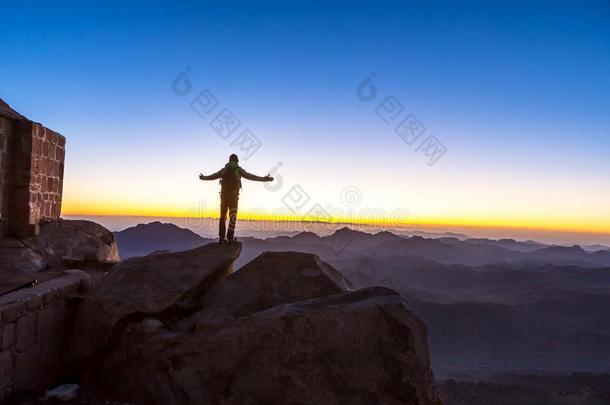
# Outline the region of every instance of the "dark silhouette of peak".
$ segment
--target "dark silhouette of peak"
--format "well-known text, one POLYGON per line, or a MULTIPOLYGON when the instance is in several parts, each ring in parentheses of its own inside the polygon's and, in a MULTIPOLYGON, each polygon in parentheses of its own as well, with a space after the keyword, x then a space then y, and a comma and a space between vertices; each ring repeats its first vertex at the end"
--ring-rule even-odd
POLYGON ((266 238, 264 240, 268 242, 277 243, 289 243, 293 242, 304 243, 314 243, 319 241, 320 237, 316 234, 312 232, 307 231, 303 231, 296 234, 290 236, 284 235, 266 238))
POLYGON ((163 223, 159 221, 155 221, 147 224, 139 224, 133 227, 131 227, 119 232, 115 232, 115 234, 121 234, 126 235, 128 234, 145 236, 151 239, 158 237, 162 237, 180 235, 196 238, 201 238, 200 236, 189 230, 184 228, 181 228, 171 223, 163 223), (168 235, 168 233, 172 233, 174 235, 168 235))
POLYGON ((327 238, 348 236, 366 236, 371 235, 365 232, 354 230, 348 227, 342 227, 334 232, 334 233, 328 236, 327 237, 327 238))
POLYGON ((405 238, 388 231, 382 231, 371 235, 377 240, 385 240, 389 241, 392 240, 401 240, 405 238))
POLYGON ((321 239, 344 239, 348 238, 352 240, 367 240, 372 242, 376 242, 398 240, 403 240, 404 237, 394 234, 388 231, 382 231, 375 233, 371 233, 352 229, 348 227, 344 227, 337 230, 333 233, 321 239))
POLYGON ((384 243, 398 242, 405 239, 405 238, 386 231, 380 232, 374 234, 353 229, 346 227, 337 230, 332 234, 319 239, 320 241, 330 246, 337 252, 354 252, 364 250, 373 250, 378 246, 384 243))
POLYGON ((320 238, 324 241, 327 241, 333 243, 337 243, 344 244, 351 243, 357 240, 363 240, 368 239, 372 235, 361 231, 357 231, 346 227, 344 227, 337 230, 333 233, 327 236, 320 238))
POLYGON ((176 230, 181 229, 187 230, 179 227, 174 224, 170 223, 163 223, 159 221, 154 221, 147 224, 138 224, 134 227, 128 228, 125 230, 134 229, 172 229, 176 230))
POLYGON ((292 237, 292 239, 302 241, 316 241, 320 239, 320 237, 316 234, 312 232, 307 231, 303 231, 292 237))
POLYGON ((373 234, 376 236, 377 236, 389 237, 398 236, 388 231, 380 231, 380 232, 373 234))
POLYGON ((144 256, 156 251, 178 251, 190 249, 204 245, 212 240, 206 239, 187 229, 182 228, 170 223, 163 223, 156 221, 146 224, 139 224, 121 231, 114 233, 117 244, 122 257, 127 258, 137 256, 144 256))

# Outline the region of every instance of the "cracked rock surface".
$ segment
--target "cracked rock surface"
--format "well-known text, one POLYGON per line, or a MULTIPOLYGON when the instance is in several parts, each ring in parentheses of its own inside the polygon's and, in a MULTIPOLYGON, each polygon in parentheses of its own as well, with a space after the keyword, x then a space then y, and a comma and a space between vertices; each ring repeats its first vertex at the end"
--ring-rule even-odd
POLYGON ((440 404, 430 365, 425 325, 410 310, 404 298, 393 290, 377 287, 355 290, 343 275, 314 255, 296 252, 265 252, 234 274, 231 265, 240 253, 241 245, 210 244, 197 249, 176 253, 165 253, 128 260, 114 267, 105 277, 98 289, 84 300, 77 314, 72 343, 74 359, 89 359, 83 385, 90 398, 139 404, 314 404, 440 404))

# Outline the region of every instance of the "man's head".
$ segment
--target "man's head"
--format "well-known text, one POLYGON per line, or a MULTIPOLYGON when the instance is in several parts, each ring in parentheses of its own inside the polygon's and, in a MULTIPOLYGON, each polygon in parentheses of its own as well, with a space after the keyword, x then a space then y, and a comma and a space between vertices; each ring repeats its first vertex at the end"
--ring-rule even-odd
POLYGON ((235 154, 231 154, 229 158, 229 161, 232 162, 238 162, 239 160, 237 155, 235 154))

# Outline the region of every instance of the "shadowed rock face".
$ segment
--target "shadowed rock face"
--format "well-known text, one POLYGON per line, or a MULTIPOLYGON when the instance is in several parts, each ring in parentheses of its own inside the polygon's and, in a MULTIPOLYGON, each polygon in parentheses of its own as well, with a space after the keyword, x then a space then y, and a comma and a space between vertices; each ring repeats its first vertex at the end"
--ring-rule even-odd
POLYGON ((203 310, 198 313, 198 317, 217 317, 230 316, 237 317, 260 311, 280 304, 293 302, 345 292, 351 289, 351 283, 340 273, 315 255, 295 252, 265 252, 236 272, 232 274, 217 284, 204 295, 201 305, 203 310))
POLYGON ((127 336, 121 347, 104 359, 103 367, 93 379, 97 384, 97 390, 111 399, 152 404, 205 404, 209 403, 238 404, 419 404, 440 404, 430 368, 424 324, 408 309, 403 298, 392 290, 377 287, 281 305, 237 319, 210 319, 193 322, 186 332, 168 331, 146 335, 134 334, 127 336))
POLYGON ((0 239, 0 271, 7 272, 4 277, 1 278, 0 286, 4 287, 4 280, 7 280, 10 272, 20 273, 25 274, 37 272, 45 268, 46 264, 40 255, 33 250, 23 245, 20 241, 13 239, 0 239))
POLYGON ((0 295, 2 295, 19 288, 32 283, 37 278, 30 274, 40 270, 46 266, 41 257, 32 250, 23 246, 18 240, 0 239, 0 295))
POLYGON ((159 254, 127 260, 114 266, 102 281, 98 289, 86 298, 81 305, 77 314, 71 348, 71 358, 75 360, 91 355, 108 344, 113 334, 118 337, 124 332, 124 328, 128 323, 135 322, 147 316, 159 316, 168 322, 179 316, 185 316, 197 307, 202 294, 215 282, 230 272, 233 261, 238 257, 241 250, 241 244, 222 245, 216 244, 209 244, 199 248, 183 252, 159 254))
POLYGON ((429 361, 425 326, 409 309, 403 297, 390 289, 378 287, 352 291, 350 282, 337 271, 314 255, 294 252, 265 252, 237 272, 230 274, 233 262, 241 252, 241 244, 213 244, 184 252, 159 254, 127 260, 117 265, 106 275, 98 289, 85 299, 78 310, 71 348, 73 361, 87 358, 86 377, 82 382, 88 396, 98 401, 114 401, 144 404, 398 404, 440 405, 429 361))

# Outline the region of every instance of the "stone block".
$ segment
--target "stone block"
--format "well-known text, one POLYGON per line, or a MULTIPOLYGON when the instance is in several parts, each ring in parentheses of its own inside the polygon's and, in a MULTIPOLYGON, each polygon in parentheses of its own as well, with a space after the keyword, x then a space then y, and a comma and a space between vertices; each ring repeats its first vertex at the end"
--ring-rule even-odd
POLYGON ((25 313, 25 306, 24 302, 15 302, 3 306, 1 310, 2 318, 3 322, 6 324, 14 321, 18 318, 25 313))
POLYGON ((32 144, 32 153, 35 155, 40 155, 42 152, 42 141, 39 139, 33 139, 32 144))
POLYGON ((9 350, 0 351, 0 401, 4 398, 9 391, 11 391, 13 381, 14 369, 14 362, 12 354, 9 350))
POLYGON ((13 356, 10 350, 2 350, 0 353, 0 376, 10 376, 13 374, 14 370, 13 356))
POLYGON ((47 360, 48 355, 42 345, 37 344, 31 347, 28 351, 15 354, 14 391, 36 391, 45 389, 50 384, 55 376, 50 372, 46 370, 48 361, 47 360))
POLYGON ((12 133, 14 127, 12 121, 9 120, 4 118, 0 118, 0 132, 9 135, 12 133))
POLYGON ((81 281, 80 280, 76 281, 72 279, 68 281, 63 285, 59 287, 60 295, 61 297, 66 298, 72 297, 78 293, 78 289, 80 285, 81 281))
POLYGON ((65 301, 61 301, 55 308, 54 314, 55 316, 55 325, 56 331, 53 338, 55 342, 63 342, 66 336, 69 332, 66 328, 66 321, 68 317, 69 313, 69 309, 67 304, 65 301))
POLYGON ((31 145, 32 139, 26 136, 21 136, 18 141, 19 151, 27 160, 31 157, 31 145))
POLYGON ((35 318, 33 314, 29 313, 19 318, 16 323, 16 347, 18 352, 24 352, 31 348, 36 341, 35 332, 35 318))
POLYGON ((62 325, 58 325, 57 313, 59 308, 55 305, 46 308, 36 313, 36 319, 37 341, 44 345, 46 342, 59 339, 58 332, 62 325))
POLYGON ((5 397, 9 395, 12 390, 12 378, 9 376, 0 376, 0 401, 4 399, 5 397))
POLYGON ((5 159, 3 158, 0 164, 0 169, 4 171, 8 171, 10 167, 10 164, 9 159, 5 159))
POLYGON ((4 325, 3 329, 2 338, 2 349, 8 349, 14 346, 15 342, 15 332, 16 330, 15 323, 9 323, 4 325))
POLYGON ((42 307, 42 294, 32 296, 27 302, 26 300, 26 310, 31 311, 36 311, 41 309, 42 307))
POLYGON ((58 300, 60 296, 58 291, 54 289, 50 289, 46 291, 45 291, 43 295, 43 306, 46 307, 52 305, 54 305, 58 300))

